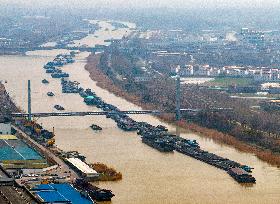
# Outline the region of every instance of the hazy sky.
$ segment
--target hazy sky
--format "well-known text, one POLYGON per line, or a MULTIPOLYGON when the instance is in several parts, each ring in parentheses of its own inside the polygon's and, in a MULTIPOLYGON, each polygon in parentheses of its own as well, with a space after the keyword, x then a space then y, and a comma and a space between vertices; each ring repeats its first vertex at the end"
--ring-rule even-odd
POLYGON ((280 7, 280 0, 0 0, 0 5, 7 4, 23 4, 27 6, 58 6, 71 7, 75 6, 80 7, 121 7, 119 8, 126 7, 160 7, 183 8, 194 7, 204 8, 207 7, 213 8, 220 7, 218 8, 231 7, 238 7, 236 8, 245 7, 255 7, 259 8, 268 7, 280 7))

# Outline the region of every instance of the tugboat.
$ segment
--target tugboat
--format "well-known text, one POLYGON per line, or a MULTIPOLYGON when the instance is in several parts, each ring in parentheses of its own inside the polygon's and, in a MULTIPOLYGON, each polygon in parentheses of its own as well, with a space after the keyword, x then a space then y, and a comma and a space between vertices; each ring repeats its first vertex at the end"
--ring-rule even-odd
POLYGON ((190 139, 186 140, 187 144, 192 147, 195 148, 200 148, 200 147, 196 140, 188 140, 190 139))
POLYGON ((43 84, 48 84, 50 82, 48 80, 44 79, 42 81, 43 84))
POLYGON ((93 124, 90 126, 93 130, 102 130, 102 128, 100 126, 93 124))
POLYGON ((50 96, 54 96, 54 93, 52 92, 47 92, 47 95, 50 96))
POLYGON ((65 110, 64 107, 63 107, 59 105, 55 105, 54 108, 58 110, 65 110))

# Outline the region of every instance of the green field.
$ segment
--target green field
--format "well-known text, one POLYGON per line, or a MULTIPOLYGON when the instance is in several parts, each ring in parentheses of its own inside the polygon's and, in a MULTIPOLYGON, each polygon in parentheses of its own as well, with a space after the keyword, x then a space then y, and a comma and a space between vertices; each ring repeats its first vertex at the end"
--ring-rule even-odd
POLYGON ((251 78, 242 78, 226 77, 218 77, 214 79, 214 80, 206 82, 205 84, 211 86, 215 86, 228 87, 229 85, 233 85, 246 86, 251 85, 253 83, 253 79, 251 78))

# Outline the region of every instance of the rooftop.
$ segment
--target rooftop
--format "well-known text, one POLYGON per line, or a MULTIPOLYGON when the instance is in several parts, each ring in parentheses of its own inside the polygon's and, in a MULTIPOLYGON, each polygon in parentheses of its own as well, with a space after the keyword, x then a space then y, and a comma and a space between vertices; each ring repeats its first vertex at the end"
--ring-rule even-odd
POLYGON ((36 196, 45 203, 59 203, 84 204, 91 204, 95 203, 88 198, 82 196, 79 191, 77 191, 74 187, 67 183, 63 183, 65 184, 43 184, 39 185, 32 189, 32 191, 34 191, 36 196))
POLYGON ((86 174, 99 174, 96 171, 91 168, 85 163, 79 159, 77 158, 68 158, 67 161, 74 165, 77 168, 82 172, 86 174))
POLYGON ((238 175, 246 175, 249 173, 244 170, 240 168, 232 168, 229 170, 238 175))
POLYGON ((12 135, 0 135, 0 140, 17 140, 18 138, 16 136, 12 135))
POLYGON ((3 135, 5 136, 1 136, 0 143, 0 161, 17 160, 41 160, 43 159, 40 154, 35 151, 35 150, 31 148, 26 144, 22 141, 12 136, 3 135))

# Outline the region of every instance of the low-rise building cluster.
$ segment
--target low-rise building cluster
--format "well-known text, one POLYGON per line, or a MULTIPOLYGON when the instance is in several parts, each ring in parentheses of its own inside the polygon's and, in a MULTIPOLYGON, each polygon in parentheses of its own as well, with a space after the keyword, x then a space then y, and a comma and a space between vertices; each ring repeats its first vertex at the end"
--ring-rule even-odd
POLYGON ((186 77, 191 76, 215 77, 219 76, 240 77, 248 77, 252 78, 257 81, 280 81, 280 69, 263 67, 247 67, 229 66, 225 66, 220 68, 216 67, 212 67, 208 65, 186 65, 182 67, 180 67, 179 72, 180 76, 186 77))

